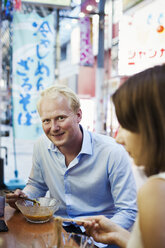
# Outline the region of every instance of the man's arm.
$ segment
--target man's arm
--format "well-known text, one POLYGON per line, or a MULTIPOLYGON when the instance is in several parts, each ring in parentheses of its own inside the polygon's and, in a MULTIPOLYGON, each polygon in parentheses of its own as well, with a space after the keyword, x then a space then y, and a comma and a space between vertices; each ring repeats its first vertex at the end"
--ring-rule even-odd
POLYGON ((111 186, 111 189, 113 197, 116 210, 116 211, 115 215, 111 218, 112 221, 126 229, 129 230, 132 226, 136 218, 137 210, 137 206, 136 204, 137 200, 137 196, 136 185, 132 170, 132 166, 128 155, 124 148, 123 148, 120 144, 116 150, 116 147, 111 155, 111 163, 114 163, 109 166, 109 178, 111 186))
POLYGON ((38 144, 37 142, 34 146, 33 153, 32 163, 32 167, 28 181, 26 186, 23 190, 24 193, 30 197, 34 197, 33 198, 45 196, 45 195, 48 190, 47 186, 45 183, 45 181, 42 172, 39 157, 40 159, 38 144))

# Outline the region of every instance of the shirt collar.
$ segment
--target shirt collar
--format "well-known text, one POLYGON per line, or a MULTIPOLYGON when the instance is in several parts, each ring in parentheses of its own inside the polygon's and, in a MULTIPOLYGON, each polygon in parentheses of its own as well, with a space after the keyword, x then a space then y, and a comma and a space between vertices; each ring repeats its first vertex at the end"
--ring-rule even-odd
POLYGON ((81 154, 87 154, 92 155, 92 138, 89 131, 85 130, 81 125, 80 127, 83 133, 83 140, 82 147, 80 153, 81 154))
MULTIPOLYGON (((83 139, 82 146, 81 150, 79 154, 87 154, 92 155, 92 138, 90 134, 91 133, 86 130, 80 125, 80 128, 83 134, 83 139)), ((59 152, 59 150, 49 139, 48 145, 48 149, 53 150, 51 151, 59 152)))
POLYGON ((58 148, 49 140, 48 147, 48 149, 53 150, 51 151, 59 152, 58 148))

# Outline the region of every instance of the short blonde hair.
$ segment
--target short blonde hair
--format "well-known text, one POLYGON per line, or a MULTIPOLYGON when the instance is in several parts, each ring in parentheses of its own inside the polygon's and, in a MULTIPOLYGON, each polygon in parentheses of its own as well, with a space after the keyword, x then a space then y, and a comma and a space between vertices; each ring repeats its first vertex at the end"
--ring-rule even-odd
POLYGON ((60 85, 58 84, 51 86, 47 88, 41 92, 40 97, 37 103, 37 109, 40 114, 40 105, 42 100, 45 96, 51 99, 57 98, 58 93, 59 94, 65 96, 68 100, 70 104, 70 106, 74 113, 77 113, 80 107, 80 102, 79 98, 74 92, 72 89, 64 85, 60 85))

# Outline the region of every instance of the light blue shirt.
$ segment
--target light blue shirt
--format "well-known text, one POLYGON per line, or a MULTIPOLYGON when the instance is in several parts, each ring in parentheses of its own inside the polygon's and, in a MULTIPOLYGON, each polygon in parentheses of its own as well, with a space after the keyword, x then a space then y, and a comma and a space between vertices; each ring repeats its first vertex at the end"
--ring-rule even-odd
POLYGON ((95 215, 104 215, 110 218, 118 224, 127 229, 131 227, 135 220, 137 211, 136 200, 136 186, 132 171, 129 157, 122 145, 117 144, 113 138, 107 136, 89 132, 83 129, 83 141, 81 150, 77 157, 66 168, 65 161, 65 157, 51 141, 44 135, 40 137, 34 146, 33 159, 33 164, 29 179, 24 191, 28 195, 32 197, 44 196, 49 189, 50 196, 60 200, 61 203, 60 208, 55 214, 63 217, 72 218, 95 215))

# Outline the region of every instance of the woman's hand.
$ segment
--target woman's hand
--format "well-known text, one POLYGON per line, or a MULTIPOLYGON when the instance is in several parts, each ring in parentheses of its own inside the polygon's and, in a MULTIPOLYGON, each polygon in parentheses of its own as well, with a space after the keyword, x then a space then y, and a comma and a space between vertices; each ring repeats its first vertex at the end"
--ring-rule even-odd
POLYGON ((99 242, 107 244, 114 244, 120 246, 121 248, 125 248, 129 239, 130 233, 126 230, 116 224, 109 219, 104 216, 92 216, 94 217, 85 218, 86 222, 82 223, 84 222, 80 223, 85 227, 87 235, 92 236, 96 242, 99 242))

